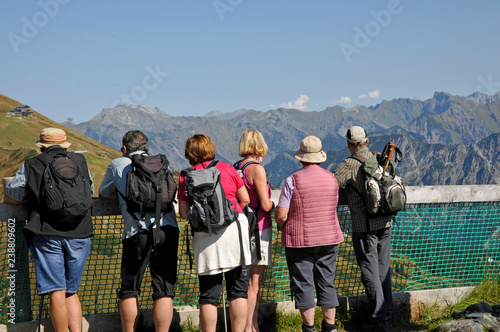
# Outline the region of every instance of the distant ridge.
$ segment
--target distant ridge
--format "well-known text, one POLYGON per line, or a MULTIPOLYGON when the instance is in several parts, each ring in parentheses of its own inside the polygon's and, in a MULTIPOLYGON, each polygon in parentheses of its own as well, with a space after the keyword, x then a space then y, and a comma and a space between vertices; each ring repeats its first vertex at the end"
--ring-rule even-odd
POLYGON ((500 99, 500 92, 497 92, 497 93, 493 95, 488 95, 480 92, 476 92, 466 97, 469 99, 473 100, 478 103, 487 104, 493 103, 494 102, 500 99))
POLYGON ((262 132, 269 146, 269 152, 263 162, 274 187, 279 187, 284 178, 299 167, 293 156, 303 138, 309 135, 319 136, 323 143, 323 149, 328 152, 330 162, 322 166, 331 168, 348 155, 344 136, 348 128, 354 125, 361 125, 367 130, 374 149, 382 149, 384 141, 393 140, 404 147, 405 159, 398 168, 409 185, 470 184, 487 184, 500 183, 500 169, 498 156, 491 152, 499 149, 497 135, 500 131, 500 101, 497 94, 492 96, 476 93, 467 97, 455 96, 445 92, 437 92, 427 100, 404 98, 385 100, 374 106, 368 107, 362 105, 346 108, 339 106, 329 107, 319 113, 280 108, 264 112, 244 109, 229 113, 214 111, 202 116, 170 116, 158 108, 151 109, 144 105, 120 105, 112 109, 105 109, 90 121, 67 125, 78 131, 111 147, 119 146, 123 133, 132 129, 144 130, 150 139, 150 151, 166 153, 173 169, 179 170, 189 165, 184 157, 184 145, 187 138, 195 133, 204 133, 212 137, 216 146, 216 157, 221 160, 231 162, 238 160, 238 142, 242 132, 247 129, 257 129, 262 132))
POLYGON ((202 116, 205 117, 215 117, 221 119, 232 119, 238 116, 247 112, 249 110, 247 109, 240 109, 232 112, 224 113, 219 110, 214 110, 202 116))

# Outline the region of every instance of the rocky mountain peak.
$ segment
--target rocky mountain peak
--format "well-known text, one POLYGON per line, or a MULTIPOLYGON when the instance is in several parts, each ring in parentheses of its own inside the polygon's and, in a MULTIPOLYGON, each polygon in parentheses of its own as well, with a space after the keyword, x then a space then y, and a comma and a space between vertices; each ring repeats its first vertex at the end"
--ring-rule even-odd
POLYGON ((497 94, 491 95, 485 94, 478 91, 477 91, 472 94, 466 97, 471 100, 472 100, 477 103, 484 104, 489 104, 494 102, 500 99, 500 92, 495 93, 497 94))
MULTIPOLYGON (((500 101, 485 105, 466 97, 454 96, 445 92, 436 92, 433 97, 425 101, 403 98, 383 101, 375 107, 355 106, 349 110, 339 106, 328 108, 320 112, 311 112, 281 108, 264 112, 244 109, 229 113, 214 111, 205 116, 170 116, 157 107, 152 109, 144 105, 120 105, 111 109, 105 109, 90 121, 67 126, 111 147, 119 146, 123 134, 129 130, 144 130, 150 139, 150 149, 155 153, 165 153, 170 160, 172 168, 179 170, 188 166, 184 153, 184 145, 187 138, 195 133, 205 133, 214 140, 218 159, 232 163, 238 160, 238 143, 243 131, 247 129, 257 129, 262 133, 269 147, 269 151, 263 162, 274 186, 278 186, 284 178, 300 166, 283 156, 293 155, 304 136, 315 135, 321 139, 325 150, 332 151, 327 156, 335 158, 326 165, 335 165, 347 156, 345 138, 346 129, 356 124, 364 127, 374 145, 373 150, 381 150, 387 141, 397 140, 406 156, 407 165, 400 168, 408 180, 407 185, 472 184, 496 183, 500 177, 498 138, 487 139, 500 131, 500 101), (462 171, 467 164, 468 172, 462 171)), ((476 94, 476 98, 484 96, 476 94)))

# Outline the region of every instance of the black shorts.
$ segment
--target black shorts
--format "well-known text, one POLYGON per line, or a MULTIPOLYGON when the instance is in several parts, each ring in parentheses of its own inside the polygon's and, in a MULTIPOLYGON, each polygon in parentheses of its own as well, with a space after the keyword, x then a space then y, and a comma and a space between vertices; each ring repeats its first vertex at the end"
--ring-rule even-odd
POLYGON ((119 298, 123 299, 127 297, 139 295, 142 279, 149 262, 152 281, 153 293, 152 298, 155 300, 164 297, 175 297, 174 286, 176 282, 177 274, 177 258, 179 231, 177 227, 168 226, 164 226, 159 229, 165 235, 165 241, 152 252, 152 231, 141 232, 127 239, 122 240, 123 247, 121 269, 121 287, 117 292, 119 298))
MULTIPOLYGON (((248 293, 249 275, 249 270, 246 266, 244 269, 240 266, 224 273, 226 284, 226 288, 228 301, 239 298, 248 298, 247 291, 248 293)), ((221 272, 220 274, 199 276, 200 293, 199 304, 211 304, 218 306, 220 302, 220 297, 222 289, 223 279, 223 275, 221 272)))

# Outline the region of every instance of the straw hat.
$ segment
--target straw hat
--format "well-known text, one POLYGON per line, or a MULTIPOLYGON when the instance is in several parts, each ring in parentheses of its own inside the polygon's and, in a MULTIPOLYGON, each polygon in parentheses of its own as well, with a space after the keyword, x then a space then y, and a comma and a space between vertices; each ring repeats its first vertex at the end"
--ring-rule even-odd
POLYGON ((326 153, 322 149, 322 144, 319 138, 313 136, 309 136, 304 138, 300 144, 300 149, 295 154, 295 158, 302 162, 313 163, 321 163, 326 161, 327 157, 326 153))
POLYGON ((58 145, 63 148, 67 148, 72 144, 66 141, 66 134, 63 130, 56 128, 43 128, 40 134, 40 140, 35 144, 39 147, 45 147, 47 148, 54 145, 58 145))

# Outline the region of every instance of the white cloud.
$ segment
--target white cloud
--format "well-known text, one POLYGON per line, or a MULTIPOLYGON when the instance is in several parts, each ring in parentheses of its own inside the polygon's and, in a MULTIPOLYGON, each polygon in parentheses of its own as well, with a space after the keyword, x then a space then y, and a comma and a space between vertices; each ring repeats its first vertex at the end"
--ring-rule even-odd
POLYGON ((379 99, 380 97, 380 89, 377 88, 376 90, 369 92, 367 93, 369 94, 363 94, 358 97, 361 99, 369 99, 367 98, 375 99, 379 99))
POLYGON ((308 108, 309 107, 305 105, 308 103, 309 99, 309 98, 307 95, 301 94, 299 98, 296 101, 292 102, 290 101, 286 103, 283 103, 279 106, 282 108, 294 109, 303 110, 307 110, 308 108))
POLYGON ((340 104, 338 103, 345 104, 349 104, 353 101, 352 100, 350 97, 346 96, 340 96, 342 97, 338 100, 334 101, 334 104, 340 104))

